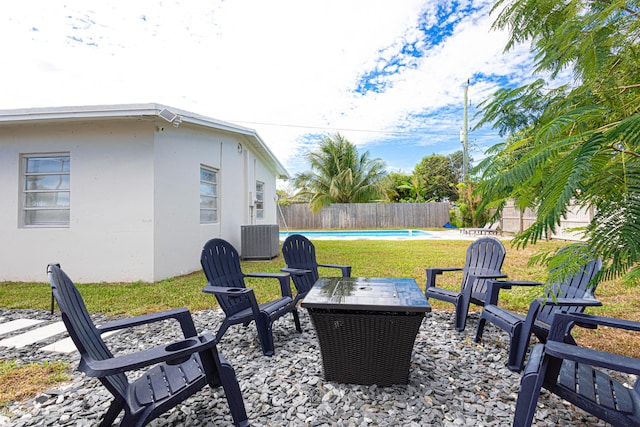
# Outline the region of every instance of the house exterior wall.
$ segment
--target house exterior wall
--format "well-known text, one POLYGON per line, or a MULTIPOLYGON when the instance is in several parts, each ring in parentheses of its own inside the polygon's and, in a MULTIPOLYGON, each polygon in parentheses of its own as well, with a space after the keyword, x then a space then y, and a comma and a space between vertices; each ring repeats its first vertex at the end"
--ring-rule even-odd
POLYGON ((46 264, 57 261, 72 274, 75 281, 129 281, 149 279, 148 266, 152 264, 153 254, 151 243, 153 239, 153 134, 150 127, 134 121, 116 123, 105 121, 86 124, 38 125, 0 128, 0 160, 2 203, 0 209, 0 235, 3 241, 0 247, 0 281, 46 281, 46 264), (70 226, 65 228, 25 228, 20 226, 19 220, 21 212, 21 154, 69 153, 71 161, 70 185, 71 189, 70 226))
POLYGON ((240 157, 236 150, 237 142, 233 136, 219 132, 213 132, 197 127, 188 127, 183 125, 179 128, 165 127, 164 131, 156 133, 155 153, 155 185, 154 208, 155 216, 154 231, 155 239, 154 244, 155 256, 154 277, 169 277, 194 271, 200 269, 200 252, 205 242, 213 237, 222 237, 234 242, 236 223, 242 221, 243 203, 242 188, 238 188, 238 182, 244 181, 244 173, 240 157), (200 210, 199 187, 201 166, 212 168, 218 172, 218 222, 213 224, 200 224, 200 210))
POLYGON ((229 241, 240 253, 241 249, 241 225, 256 223, 276 224, 276 177, 249 149, 241 136, 225 132, 214 132, 195 126, 181 125, 178 129, 171 127, 156 132, 154 152, 155 156, 154 225, 154 278, 162 278, 185 274, 200 269, 200 252, 206 241, 216 236, 229 241), (200 224, 199 209, 199 173, 201 165, 218 170, 219 210, 218 224, 200 224), (265 183, 265 218, 256 222, 254 210, 250 207, 255 197, 256 179, 265 183))
POLYGON ((0 126, 0 194, 4 202, 0 205, 0 281, 46 281, 46 264, 58 261, 76 283, 154 281, 199 270, 200 251, 205 242, 216 236, 230 241, 240 252, 241 224, 276 224, 276 176, 251 149, 245 135, 184 123, 177 127, 169 125, 160 118, 150 119, 115 118, 63 124, 25 124, 0 126), (19 224, 22 203, 20 189, 20 155, 34 153, 70 153, 71 211, 70 226, 65 228, 23 228, 19 224), (218 224, 200 224, 200 165, 218 170, 219 208, 218 224), (252 209, 256 179, 264 183, 264 219, 257 221, 252 209))
POLYGON ((257 219, 255 211, 253 211, 253 221, 244 224, 277 224, 277 204, 276 181, 275 177, 258 158, 253 157, 254 165, 254 178, 251 184, 254 187, 248 191, 253 192, 254 199, 255 201, 255 187, 256 181, 264 182, 264 215, 262 219, 257 219))

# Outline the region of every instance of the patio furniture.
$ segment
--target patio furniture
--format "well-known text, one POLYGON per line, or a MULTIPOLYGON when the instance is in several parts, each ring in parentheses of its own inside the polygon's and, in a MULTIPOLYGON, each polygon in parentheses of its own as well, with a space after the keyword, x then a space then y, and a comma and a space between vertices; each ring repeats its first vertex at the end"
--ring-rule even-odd
POLYGON ((414 279, 399 278, 319 278, 301 304, 309 313, 317 334, 322 358, 325 380, 330 381, 369 385, 389 386, 395 384, 407 384, 411 357, 415 340, 423 318, 432 309, 414 279))
POLYGON ((455 329, 460 332, 464 330, 469 309, 470 303, 483 306, 486 298, 487 284, 488 279, 504 278, 508 276, 500 272, 506 253, 504 246, 496 237, 480 237, 470 244, 466 252, 466 260, 463 268, 426 268, 426 289, 425 294, 427 298, 433 298, 454 304, 455 308, 455 329), (463 275, 459 292, 436 287, 436 277, 443 272, 462 271, 463 275))
MULTIPOLYGON (((601 302, 594 298, 595 285, 589 286, 591 280, 601 268, 602 263, 599 259, 592 261, 561 283, 555 283, 548 289, 544 298, 534 299, 531 303, 526 317, 498 306, 499 293, 500 289, 510 289, 515 286, 541 286, 541 283, 524 281, 490 281, 487 290, 488 297, 479 320, 474 341, 480 343, 486 321, 491 322, 508 333, 510 337, 510 345, 507 365, 509 369, 515 372, 521 372, 531 337, 533 333, 541 342, 545 342, 555 314, 560 311, 577 313, 582 312, 589 306, 600 306, 601 302)), ((566 338, 573 343, 573 339, 569 334, 566 338)))
POLYGON ((561 398, 611 424, 618 427, 640 426, 640 359, 632 358, 582 347, 564 342, 573 325, 591 328, 602 326, 632 331, 640 331, 640 323, 636 322, 577 313, 562 313, 558 312, 554 317, 546 344, 538 344, 533 348, 521 379, 514 417, 513 427, 529 427, 535 414, 540 393, 542 387, 561 398), (632 387, 623 385, 620 373, 636 375, 636 379, 632 387))
POLYGON ((498 234, 502 235, 503 234, 501 229, 499 229, 500 224, 497 220, 497 222, 485 224, 483 227, 473 228, 460 228, 460 232, 464 234, 498 234))
POLYGON ((295 303, 304 298, 315 283, 319 277, 318 267, 341 269, 341 277, 350 277, 351 273, 351 266, 338 265, 334 264, 321 264, 317 263, 316 258, 315 248, 312 242, 305 237, 299 234, 292 234, 285 239, 282 246, 282 251, 287 267, 280 270, 284 272, 290 273, 293 281, 297 290, 297 293, 294 299, 295 303))
POLYGON ((249 426, 240 389, 233 368, 218 352, 213 337, 207 333, 198 336, 190 313, 187 309, 178 309, 119 320, 96 327, 87 311, 81 295, 68 276, 60 269, 59 265, 51 264, 48 268, 48 276, 53 293, 62 314, 62 318, 69 334, 81 356, 79 370, 91 377, 97 377, 115 398, 112 402, 100 425, 110 427, 122 410, 125 410, 120 426, 143 426, 209 384, 212 389, 222 385, 235 426, 249 426), (147 349, 129 354, 114 356, 101 338, 101 334, 110 331, 140 326, 173 318, 179 322, 185 339, 180 341, 147 349), (127 377, 127 372, 136 371, 150 366, 154 367, 139 375, 132 383, 127 377))
POLYGON ((263 354, 270 357, 274 354, 274 344, 272 332, 272 323, 288 313, 292 314, 297 331, 302 332, 296 305, 293 300, 290 285, 290 276, 286 273, 251 273, 245 274, 241 271, 239 254, 231 244, 222 239, 217 238, 209 240, 204 246, 201 255, 201 264, 208 282, 202 292, 214 294, 225 315, 223 322, 216 334, 215 341, 219 342, 229 326, 242 323, 246 327, 251 321, 255 322, 263 354), (246 288, 244 277, 278 279, 283 297, 258 305, 253 289, 246 288))

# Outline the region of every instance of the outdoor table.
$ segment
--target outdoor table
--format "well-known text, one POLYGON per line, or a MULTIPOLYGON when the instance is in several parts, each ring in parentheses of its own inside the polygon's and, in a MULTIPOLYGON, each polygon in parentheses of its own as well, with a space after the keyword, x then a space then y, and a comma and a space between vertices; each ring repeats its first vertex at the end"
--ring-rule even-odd
POLYGON ((319 278, 300 305, 308 310, 318 338, 326 381, 385 386, 408 383, 410 361, 415 339, 425 314, 431 311, 431 306, 413 278, 319 278))

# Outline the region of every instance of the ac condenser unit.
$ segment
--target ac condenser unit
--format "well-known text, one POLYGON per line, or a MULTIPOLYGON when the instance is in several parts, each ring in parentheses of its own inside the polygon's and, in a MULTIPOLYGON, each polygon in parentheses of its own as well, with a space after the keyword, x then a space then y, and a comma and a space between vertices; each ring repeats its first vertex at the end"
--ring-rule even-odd
POLYGON ((241 225, 241 257, 244 259, 270 259, 276 257, 279 253, 279 226, 276 224, 269 224, 265 225, 241 225))

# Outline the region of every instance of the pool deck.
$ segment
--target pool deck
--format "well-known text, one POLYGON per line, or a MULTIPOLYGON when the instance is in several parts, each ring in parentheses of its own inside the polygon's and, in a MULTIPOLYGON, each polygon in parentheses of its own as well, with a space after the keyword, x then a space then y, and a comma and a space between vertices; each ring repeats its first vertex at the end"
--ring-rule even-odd
MULTIPOLYGON (((442 231, 436 230, 423 230, 430 234, 426 236, 399 237, 397 236, 343 236, 339 237, 331 236, 314 236, 310 238, 313 240, 460 240, 473 241, 480 237, 479 235, 465 233, 461 233, 459 229, 447 229, 442 231)), ((503 236, 495 236, 502 240, 509 240, 513 237, 509 235, 503 236)), ((302 231, 301 234, 305 234, 302 231)), ((285 240, 282 237, 281 240, 285 240)))

